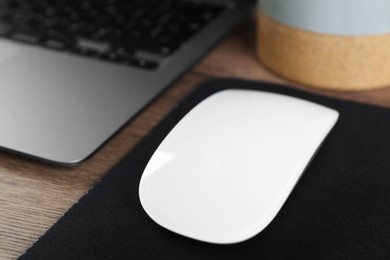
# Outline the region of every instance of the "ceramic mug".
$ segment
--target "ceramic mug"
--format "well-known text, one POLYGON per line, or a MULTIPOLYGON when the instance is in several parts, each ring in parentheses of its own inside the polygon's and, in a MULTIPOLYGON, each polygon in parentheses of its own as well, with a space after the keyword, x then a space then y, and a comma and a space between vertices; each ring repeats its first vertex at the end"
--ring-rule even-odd
POLYGON ((257 52, 262 64, 281 75, 294 81, 315 87, 342 90, 362 90, 378 88, 390 85, 390 0, 385 0, 258 0, 257 52))

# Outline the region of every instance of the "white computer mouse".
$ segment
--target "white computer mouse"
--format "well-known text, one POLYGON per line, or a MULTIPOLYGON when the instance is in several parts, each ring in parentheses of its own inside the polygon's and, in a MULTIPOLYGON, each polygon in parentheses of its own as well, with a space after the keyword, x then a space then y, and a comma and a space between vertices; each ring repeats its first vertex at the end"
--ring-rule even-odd
POLYGON ((184 116, 166 137, 152 156, 143 173, 139 188, 140 201, 147 214, 158 224, 176 233, 198 240, 212 243, 225 244, 240 242, 250 238, 262 231, 274 218, 286 200, 311 159, 337 120, 338 112, 323 106, 296 98, 278 94, 251 90, 224 90, 210 96, 200 103, 184 116))

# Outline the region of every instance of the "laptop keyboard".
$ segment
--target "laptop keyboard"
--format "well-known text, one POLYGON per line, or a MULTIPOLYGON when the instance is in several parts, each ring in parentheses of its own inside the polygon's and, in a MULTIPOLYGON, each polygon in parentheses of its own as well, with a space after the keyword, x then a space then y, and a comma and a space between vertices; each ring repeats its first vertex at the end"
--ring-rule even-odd
POLYGON ((89 57, 147 69, 155 69, 159 67, 158 59, 150 60, 137 54, 142 52, 163 57, 171 55, 221 13, 225 7, 196 2, 172 0, 65 0, 0 0, 0 36, 14 40, 89 57))

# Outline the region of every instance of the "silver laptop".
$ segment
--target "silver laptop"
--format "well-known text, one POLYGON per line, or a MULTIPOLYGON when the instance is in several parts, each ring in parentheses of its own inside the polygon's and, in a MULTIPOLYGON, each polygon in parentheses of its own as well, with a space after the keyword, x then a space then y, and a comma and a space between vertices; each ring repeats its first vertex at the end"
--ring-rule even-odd
POLYGON ((212 0, 103 0, 99 1, 89 0, 6 0, 0 2, 0 144, 3 149, 57 164, 70 165, 79 163, 86 159, 187 69, 208 50, 229 30, 247 15, 252 1, 212 0))

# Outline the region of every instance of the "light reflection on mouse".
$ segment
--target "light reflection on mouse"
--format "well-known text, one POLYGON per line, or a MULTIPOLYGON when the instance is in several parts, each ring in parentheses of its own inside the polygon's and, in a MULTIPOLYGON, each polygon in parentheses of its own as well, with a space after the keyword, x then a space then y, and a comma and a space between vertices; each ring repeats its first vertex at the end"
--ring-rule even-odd
POLYGON ((158 224, 176 233, 201 241, 220 244, 229 244, 244 241, 259 233, 272 221, 283 205, 309 162, 338 119, 338 112, 326 107, 296 98, 272 93, 250 90, 236 90, 232 89, 219 92, 205 99, 184 116, 163 141, 153 155, 147 165, 142 176, 139 188, 140 201, 147 214, 158 224))

